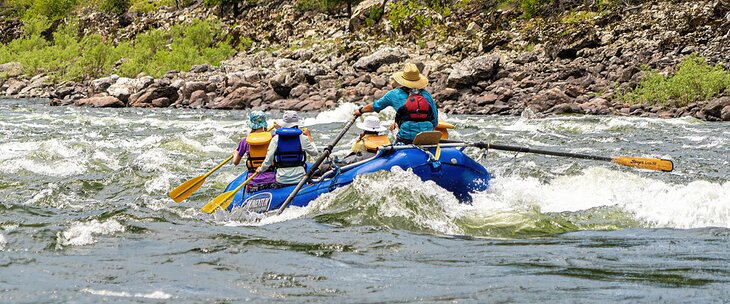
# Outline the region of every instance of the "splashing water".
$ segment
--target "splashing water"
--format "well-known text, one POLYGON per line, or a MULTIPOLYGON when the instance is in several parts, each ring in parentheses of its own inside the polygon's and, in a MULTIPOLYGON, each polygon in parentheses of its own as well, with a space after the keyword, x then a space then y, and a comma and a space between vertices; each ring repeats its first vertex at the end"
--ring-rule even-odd
MULTIPOLYGON (((46 101, 4 100, 0 102, 0 273, 3 302, 37 302, 49 299, 64 302, 102 302, 112 300, 184 299, 193 302, 417 302, 558 302, 573 298, 596 302, 662 302, 669 298, 691 298, 699 302, 717 302, 730 296, 726 290, 730 231, 730 135, 726 124, 705 123, 692 119, 660 119, 590 116, 547 117, 450 116, 456 138, 608 156, 626 155, 671 158, 677 167, 671 174, 637 170, 599 162, 466 148, 465 153, 483 164, 494 176, 487 191, 474 194, 472 205, 462 204, 450 193, 400 168, 361 176, 351 185, 320 197, 307 207, 288 209, 279 216, 265 217, 243 212, 204 214, 198 209, 216 196, 245 168, 226 165, 209 177, 199 190, 180 205, 167 198, 167 191, 188 179, 203 174, 230 155, 248 130, 244 123, 247 112, 179 109, 104 109, 46 106, 46 101)), ((345 104, 323 113, 301 113, 318 146, 327 145, 357 106, 345 104)), ((353 129, 334 149, 345 154, 358 131, 353 129)), ((393 119, 392 112, 379 115, 385 126, 393 119)))

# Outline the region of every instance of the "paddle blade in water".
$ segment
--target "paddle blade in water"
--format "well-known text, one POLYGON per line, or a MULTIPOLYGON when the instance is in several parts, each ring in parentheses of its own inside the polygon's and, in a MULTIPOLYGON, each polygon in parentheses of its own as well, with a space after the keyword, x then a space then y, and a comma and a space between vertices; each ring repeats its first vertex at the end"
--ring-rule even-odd
POLYGON ((221 194, 209 202, 201 208, 201 211, 208 213, 212 213, 221 206, 222 209, 224 204, 226 209, 230 204, 238 189, 231 191, 221 194))
POLYGON ((169 193, 169 197, 175 202, 179 203, 186 199, 195 192, 199 189, 204 182, 206 177, 204 176, 198 176, 187 181, 174 189, 169 193))
POLYGON ((622 156, 618 157, 614 157, 612 161, 617 164, 638 168, 658 171, 671 172, 673 169, 673 162, 670 160, 659 159, 653 158, 643 158, 633 157, 622 156))

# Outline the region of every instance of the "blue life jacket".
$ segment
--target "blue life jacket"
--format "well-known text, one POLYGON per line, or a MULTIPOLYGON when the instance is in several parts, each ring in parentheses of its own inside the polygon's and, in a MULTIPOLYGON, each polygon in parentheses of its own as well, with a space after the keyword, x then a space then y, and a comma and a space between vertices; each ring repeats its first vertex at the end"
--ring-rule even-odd
POLYGON ((306 156, 302 148, 300 140, 301 130, 297 128, 281 128, 276 131, 278 138, 278 145, 274 155, 277 168, 282 168, 304 166, 305 164, 306 156))

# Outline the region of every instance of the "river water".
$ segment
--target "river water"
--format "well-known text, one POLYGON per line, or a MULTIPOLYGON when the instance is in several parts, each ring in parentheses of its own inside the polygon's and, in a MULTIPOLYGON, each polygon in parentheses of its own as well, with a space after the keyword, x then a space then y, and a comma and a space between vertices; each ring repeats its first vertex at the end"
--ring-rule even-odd
MULTIPOLYGON (((217 195, 243 168, 228 165, 212 175, 198 192, 179 205, 169 200, 166 192, 188 179, 206 172, 228 156, 247 131, 242 122, 246 112, 167 109, 103 109, 47 106, 47 100, 0 100, 0 303, 72 302, 76 303, 173 301, 177 303, 224 302, 442 302, 461 303, 484 302, 730 302, 730 125, 687 119, 657 119, 597 116, 530 117, 454 116, 446 119, 456 125, 455 138, 544 149, 612 156, 623 155, 670 158, 677 168, 669 173, 633 169, 602 162, 545 156, 466 149, 469 155, 481 161, 495 176, 488 191, 474 194, 473 205, 460 204, 450 193, 405 171, 380 172, 359 178, 353 185, 324 196, 305 208, 289 208, 281 215, 258 222, 231 214, 206 215, 197 209, 217 195)), ((319 147, 330 141, 356 106, 347 103, 334 110, 304 115, 319 147)), ((356 129, 338 145, 343 149, 353 142, 356 129)))

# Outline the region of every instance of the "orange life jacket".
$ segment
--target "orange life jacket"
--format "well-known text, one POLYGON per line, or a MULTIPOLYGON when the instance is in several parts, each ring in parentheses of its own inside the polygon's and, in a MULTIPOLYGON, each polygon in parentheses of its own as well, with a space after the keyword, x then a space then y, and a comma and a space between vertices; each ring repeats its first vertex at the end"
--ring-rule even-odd
POLYGON ((268 132, 251 132, 246 138, 246 142, 249 146, 248 157, 246 164, 250 172, 254 172, 257 168, 261 166, 266 157, 267 152, 269 144, 272 138, 272 134, 268 132))
POLYGON ((364 138, 364 145, 367 151, 372 152, 377 152, 378 147, 391 144, 391 143, 387 136, 370 136, 364 138))

